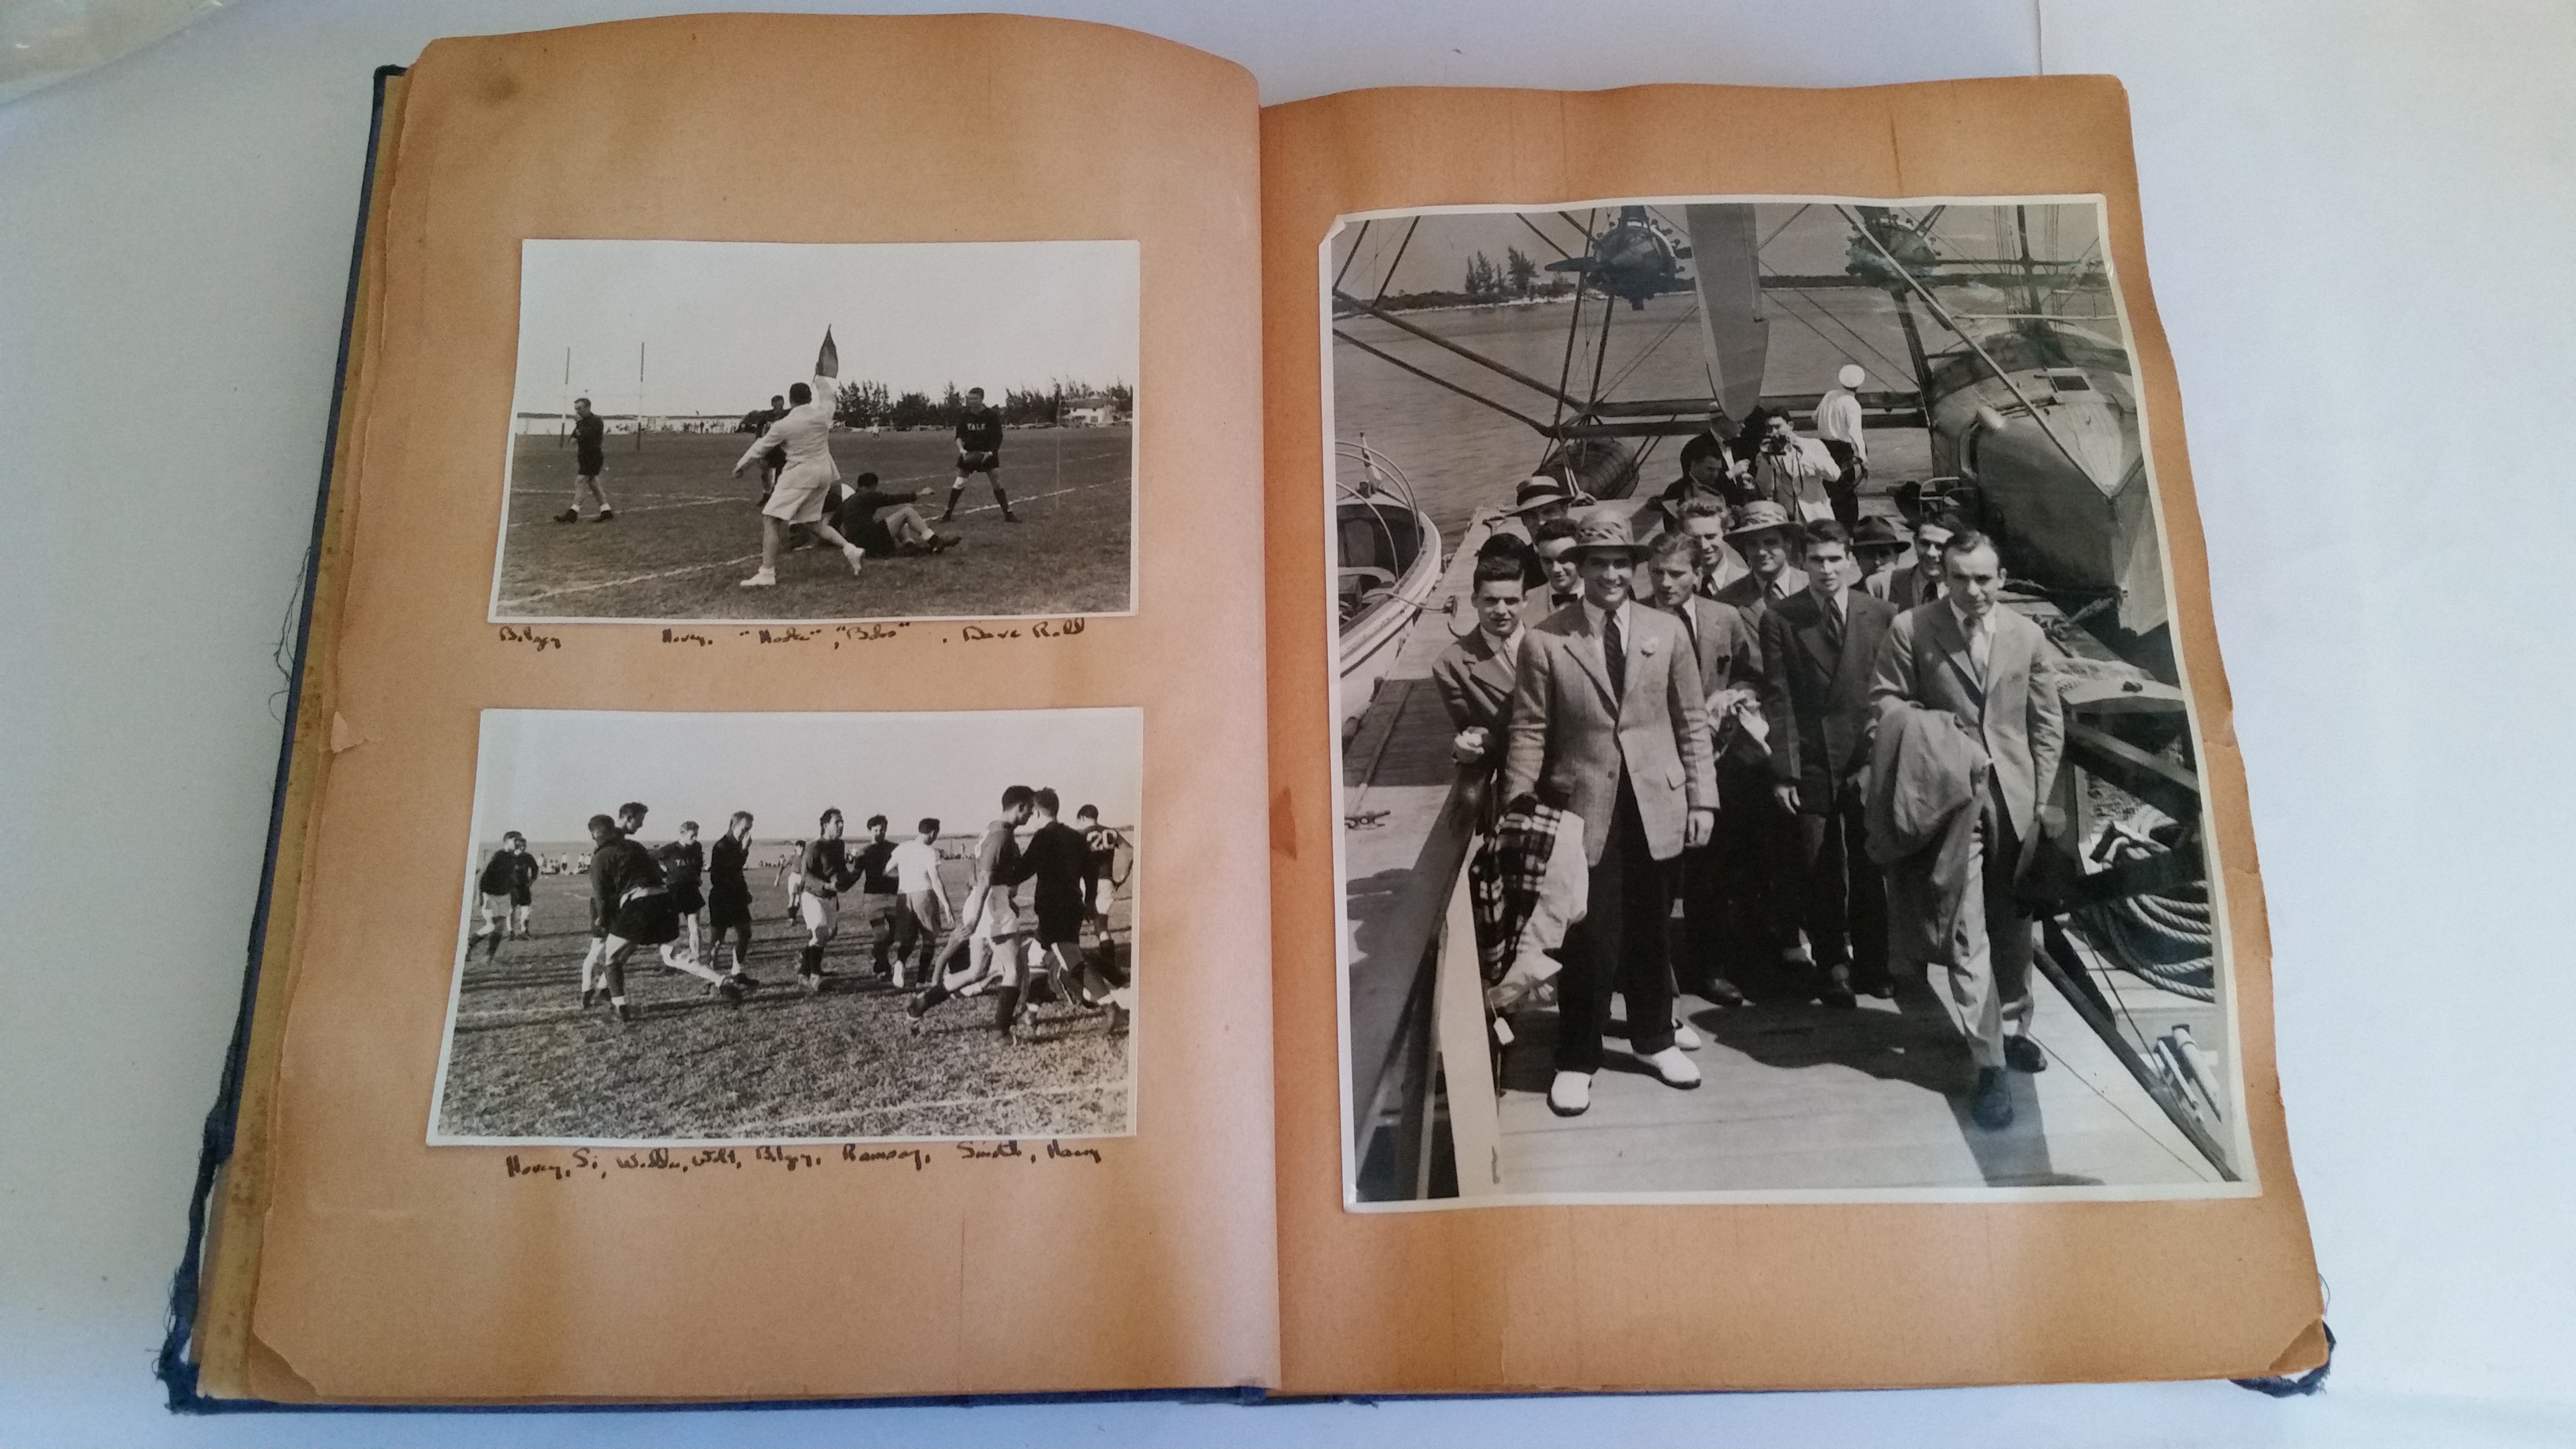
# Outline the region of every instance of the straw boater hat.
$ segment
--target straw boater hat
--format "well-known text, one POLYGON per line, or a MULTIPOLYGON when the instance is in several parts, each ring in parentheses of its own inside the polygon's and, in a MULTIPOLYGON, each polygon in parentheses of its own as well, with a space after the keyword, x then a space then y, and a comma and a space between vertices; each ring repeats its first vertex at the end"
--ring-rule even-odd
POLYGON ((1783 506, 1769 500, 1758 500, 1745 505, 1739 510, 1735 524, 1724 535, 1729 540, 1769 530, 1794 531, 1795 526, 1783 506))
POLYGON ((1572 496, 1560 480, 1548 475, 1536 475, 1518 485, 1514 504, 1509 512, 1518 514, 1550 504, 1571 504, 1572 496))
POLYGON ((1892 525, 1882 516, 1872 515, 1861 520, 1852 532, 1850 542, 1854 549, 1878 548, 1893 551, 1900 551, 1906 546, 1892 525))
POLYGON ((1855 364, 1845 364, 1838 373, 1838 382, 1844 389, 1856 391, 1866 380, 1866 375, 1863 369, 1855 364))
POLYGON ((1623 553, 1633 562, 1644 559, 1649 551, 1647 546, 1635 540, 1629 517, 1607 508, 1597 508, 1587 513, 1580 522, 1574 555, 1579 559, 1602 553, 1623 553))

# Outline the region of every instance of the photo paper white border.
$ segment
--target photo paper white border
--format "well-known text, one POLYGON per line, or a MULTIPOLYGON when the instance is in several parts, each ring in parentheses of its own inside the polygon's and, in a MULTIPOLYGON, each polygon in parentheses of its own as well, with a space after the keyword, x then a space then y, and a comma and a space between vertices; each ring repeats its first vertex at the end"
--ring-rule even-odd
MULTIPOLYGON (((1550 1205, 1982 1204, 2100 1201, 2204 1200, 2257 1197, 2262 1190, 2246 1115, 2242 1017, 2229 923, 2228 879, 2208 790, 2202 789, 2201 839, 2212 906, 2215 977, 2228 1023, 2227 1061, 2230 1090, 2226 1139, 2241 1180, 2186 1184, 1888 1189, 1789 1189, 1574 1193, 1508 1193, 1418 1200, 1364 1201, 1359 1198, 1350 1011, 1351 928, 1348 910, 1341 682, 1337 666, 1328 677, 1323 728, 1331 743, 1335 946, 1342 1205, 1353 1213, 1407 1213, 1550 1205)), ((2170 533, 2154 458, 2152 419, 2128 304, 2113 257, 2106 199, 2095 193, 1883 198, 1772 194, 1649 196, 1397 207, 1337 215, 1316 249, 1323 475, 1317 482, 1326 566, 1321 580, 1328 660, 1338 659, 1338 597, 1331 562, 1337 544, 1335 352, 1333 346, 1333 246, 1343 229, 1365 221, 1426 216, 1724 204, 1861 206, 1915 209, 1932 206, 2087 205, 2094 209, 2105 274, 2139 400, 2140 441, 2171 627, 2176 628, 2175 661, 2196 759, 2206 764, 2212 754, 2178 626, 2182 602, 2175 586, 2170 533)))
MULTIPOLYGON (((1142 298, 1141 243, 1133 239, 968 240, 937 242, 816 243, 751 241, 727 242, 621 238, 526 238, 521 242, 520 311, 513 319, 512 401, 504 421, 498 518, 486 623, 523 626, 578 625, 776 627, 820 627, 873 623, 929 623, 1058 618, 1132 618, 1139 609, 1141 581, 1141 461, 1145 422, 1145 394, 1142 382, 1142 298), (1128 289, 1136 305, 1129 309, 1131 342, 1126 382, 1135 389, 1135 404, 1129 425, 1126 602, 1124 608, 1078 612, 769 616, 556 615, 503 613, 500 599, 503 568, 507 553, 518 435, 516 357, 525 310, 529 248, 556 246, 615 247, 629 245, 728 249, 830 248, 873 251, 970 248, 1022 249, 1115 247, 1126 251, 1128 289)), ((826 319, 832 326, 864 326, 863 319, 826 319)), ((792 357, 776 372, 792 376, 796 365, 792 357)), ((819 345, 823 323, 818 322, 814 341, 819 345)), ((757 495, 746 491, 745 502, 755 502, 757 495)))
POLYGON ((431 1147, 599 1148, 625 1150, 835 1146, 847 1144, 929 1144, 1051 1140, 1063 1142, 1125 1139, 1139 1135, 1141 1128, 1140 1070, 1148 1012, 1141 970, 1144 910, 1142 858, 1149 826, 1144 798, 1143 709, 1131 706, 1012 710, 926 711, 672 711, 485 709, 479 712, 473 804, 467 832, 455 951, 424 1140, 431 1147), (475 1136, 445 1133, 440 1125, 465 972, 472 948, 485 830, 506 828, 486 820, 485 777, 496 725, 511 716, 638 718, 716 722, 754 715, 768 721, 824 720, 845 721, 889 714, 920 721, 1021 715, 1033 730, 1064 716, 1125 717, 1138 789, 1133 811, 1129 886, 1129 972, 1136 996, 1127 1027, 1126 1124, 1124 1131, 1095 1133, 981 1133, 956 1136, 777 1136, 640 1138, 475 1136))

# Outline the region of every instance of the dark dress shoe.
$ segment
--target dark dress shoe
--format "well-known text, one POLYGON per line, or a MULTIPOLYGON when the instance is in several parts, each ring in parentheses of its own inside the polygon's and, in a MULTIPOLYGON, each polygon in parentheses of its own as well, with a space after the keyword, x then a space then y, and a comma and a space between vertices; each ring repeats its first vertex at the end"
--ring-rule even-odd
POLYGON ((2013 1036, 2005 1038, 2003 1054, 2006 1066, 2012 1070, 2033 1074, 2046 1070, 2047 1058, 2043 1050, 2033 1041, 2025 1037, 2013 1036))
POLYGON ((1743 1008, 1750 1004, 1747 997, 1730 980, 1720 977, 1711 979, 1699 994, 1715 1005, 1731 1008, 1743 1008))
POLYGON ((1829 967, 1825 979, 1818 991, 1818 1000, 1826 1007, 1839 1010, 1856 1009, 1857 999, 1851 987, 1847 967, 1829 967))
POLYGON ((2007 1073, 2003 1068, 1979 1068, 1971 1105, 1971 1116, 1978 1126, 1991 1131, 2010 1127, 2015 1117, 2009 1090, 2007 1073))

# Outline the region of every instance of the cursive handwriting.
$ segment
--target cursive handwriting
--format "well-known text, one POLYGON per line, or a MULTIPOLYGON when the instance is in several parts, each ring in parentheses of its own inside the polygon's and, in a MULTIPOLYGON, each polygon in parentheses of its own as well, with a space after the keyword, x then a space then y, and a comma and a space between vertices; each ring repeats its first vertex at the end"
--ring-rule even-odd
POLYGON ((531 629, 503 625, 497 630, 500 642, 529 644, 541 653, 548 649, 560 650, 563 646, 560 636, 543 634, 531 629))
POLYGON ((700 647, 710 647, 715 642, 706 635, 693 631, 666 628, 660 631, 660 642, 668 644, 694 645, 700 647))

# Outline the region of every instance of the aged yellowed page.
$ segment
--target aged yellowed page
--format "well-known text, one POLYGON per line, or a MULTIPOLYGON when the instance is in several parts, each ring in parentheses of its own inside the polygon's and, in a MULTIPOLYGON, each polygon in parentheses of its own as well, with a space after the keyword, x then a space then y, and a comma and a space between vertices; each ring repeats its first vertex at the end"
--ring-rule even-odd
MULTIPOLYGON (((323 1401, 691 1400, 1083 1390, 1270 1382, 1277 1374, 1263 809, 1255 95, 1232 65, 1127 31, 1040 20, 707 16, 433 44, 395 92, 380 177, 294 798, 311 811, 265 983, 258 1084, 210 1279, 208 1389, 323 1401), (1101 811, 1123 833, 1114 913, 1130 993, 1082 1013, 1055 1001, 987 1048, 990 997, 951 1004, 902 1046, 904 998, 870 978, 852 885, 827 977, 780 964, 832 920, 828 888, 805 890, 742 1007, 637 955, 637 1011, 576 995, 580 813, 651 793, 657 848, 679 824, 661 788, 594 782, 546 846, 537 936, 467 934, 486 806, 536 798, 494 793, 496 728, 663 728, 666 758, 741 748, 744 711, 802 780, 754 836, 758 912, 777 923, 769 863, 824 805, 847 807, 849 833, 940 764, 939 721, 1011 741, 949 814, 947 872, 964 872, 1002 780, 1039 787, 1050 741, 1091 729, 1140 798, 1101 811), (1127 394, 1043 399, 1045 380, 988 379, 1097 432, 1014 429, 951 524, 937 514, 947 436, 871 425, 831 433, 844 479, 905 447, 930 458, 923 524, 852 577, 829 547, 778 555, 772 591, 735 590, 761 550, 760 475, 729 477, 731 413, 811 371, 823 387, 871 377, 867 315, 920 297, 847 292, 726 403, 652 397, 726 330, 662 335, 634 395, 583 382, 612 420, 604 450, 565 413, 531 425, 522 286, 545 246, 649 243, 1080 245, 1137 365, 1064 377, 1127 394), (717 1106, 759 1084, 689 1076, 688 1053, 806 1012, 847 1009, 893 1025, 890 1063, 940 1047, 970 1066, 956 1097, 909 1116, 833 1101, 748 1126, 711 1108, 658 1126, 631 1081, 548 1101, 561 1123, 469 1120, 450 1089, 485 1071, 478 1111, 510 1106, 512 1060, 469 1062, 466 1029, 522 1031, 530 1053, 640 1063, 717 1106), (593 567, 562 552, 660 536, 690 508, 718 520, 700 557, 593 567), (705 497, 637 494, 651 448, 702 450, 705 497), (575 474, 573 442, 620 512, 557 528, 546 515, 575 474), (1010 607, 904 600, 969 575, 982 549, 1010 607), (1101 559, 1047 555, 1092 486, 1101 559), (1111 1062, 1098 1083, 1051 1086, 1047 1051, 1111 1062), (626 575, 695 581, 694 604, 664 606, 626 575), (975 1117, 987 1099, 1095 1110, 975 1117), (1090 591, 1059 605, 1046 586, 1077 573, 1090 591), (992 511, 1007 475, 1023 533, 992 511), (814 351, 828 324, 847 371, 814 351), (973 1075, 1035 1061, 1026 1081, 973 1075), (780 737, 813 720, 810 753, 780 737), (899 726, 903 756, 868 753, 899 726)), ((879 250, 864 264, 947 265, 959 307, 1049 280, 1018 251, 879 250)), ((808 1032, 797 1047, 819 1079, 870 1081, 874 1067, 808 1032)), ((725 797, 685 806, 719 840, 725 797)))
MULTIPOLYGON (((1584 94, 1413 89, 1362 92, 1266 109, 1262 157, 1274 942, 1283 1384, 1299 1392, 1845 1387, 2264 1374, 2322 1360, 2319 1294, 2273 1075, 2266 925, 2171 363, 2149 293, 2123 95, 2114 80, 2075 77, 1828 92, 1662 87, 1584 94), (1804 447, 1838 362, 1872 421, 1873 477, 1945 487, 1976 471, 2004 517, 2007 450, 2084 482, 2118 557, 2043 559, 2019 603, 2088 674, 2065 695, 2089 734, 2066 754, 2079 827, 2151 829, 2189 900, 2141 906, 2202 941, 2196 984, 2120 983, 2098 951, 2047 938, 2086 970, 2034 988, 2038 1019, 1986 1076, 1921 974, 1836 1011, 1822 968, 1772 962, 1745 976, 1750 1007, 1683 973, 1673 1025, 1614 1021, 1607 1070, 1568 1053, 1563 1014, 1507 1012, 1520 1037, 1488 1053, 1467 891, 1447 895, 1478 830, 1475 799, 1451 791, 1453 745, 1428 660, 1478 628, 1455 554, 1495 535, 1491 513, 1572 480, 1542 439, 1610 440, 1632 458, 1571 468, 1606 498, 1691 497, 1673 448, 1719 408, 1754 470, 1789 468, 1742 426, 1757 395, 1804 447), (1364 660, 1372 615, 1409 606, 1429 634, 1364 660), (1437 589, 1407 574, 1415 516, 1443 533, 1437 589), (2144 710, 2163 722, 2144 750, 2111 737, 2144 710), (1944 413, 1951 390, 1980 388, 1992 405, 1944 413), (2031 351, 1997 366, 1958 338, 2031 351), (1448 477, 1485 473, 1472 511, 1448 477), (2041 277, 2085 303, 2039 299, 2041 277)), ((1782 530, 1739 499, 1724 526, 1748 551, 1782 530)), ((1772 803, 1769 780, 1718 810, 1720 828, 1772 803)), ((2031 557, 2027 511, 2002 549, 2031 557)), ((1534 627, 1571 593, 1521 614, 1534 627)), ((1678 837, 1684 772, 1669 781, 1678 837)))

